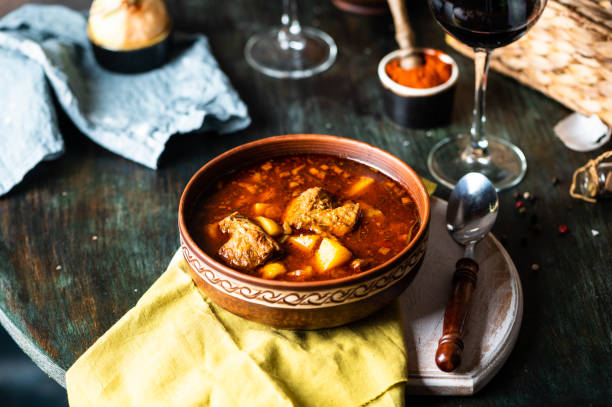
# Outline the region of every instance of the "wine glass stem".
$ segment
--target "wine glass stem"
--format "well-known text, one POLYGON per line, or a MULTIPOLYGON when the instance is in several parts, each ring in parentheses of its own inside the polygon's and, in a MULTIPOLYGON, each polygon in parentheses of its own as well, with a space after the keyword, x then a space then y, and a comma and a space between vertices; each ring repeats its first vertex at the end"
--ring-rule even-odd
POLYGON ((488 74, 491 50, 483 49, 475 49, 475 105, 473 113, 473 121, 471 129, 471 138, 469 148, 469 154, 474 158, 485 158, 489 155, 488 150, 488 143, 485 136, 484 127, 486 120, 485 112, 487 79, 488 74))
POLYGON ((282 26, 278 34, 278 39, 281 49, 288 50, 290 49, 298 51, 303 49, 305 45, 305 41, 301 34, 302 34, 302 28, 297 16, 297 0, 283 0, 283 13, 281 17, 282 26))

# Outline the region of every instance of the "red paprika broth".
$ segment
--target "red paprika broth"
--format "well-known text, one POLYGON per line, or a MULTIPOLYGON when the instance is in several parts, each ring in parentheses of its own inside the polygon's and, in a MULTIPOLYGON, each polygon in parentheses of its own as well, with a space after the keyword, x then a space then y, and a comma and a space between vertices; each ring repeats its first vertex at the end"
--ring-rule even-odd
MULTIPOLYGON (((335 279, 359 273, 384 263, 405 248, 419 228, 419 217, 416 206, 408 191, 395 181, 374 169, 357 162, 332 156, 311 154, 287 156, 272 159, 235 172, 220 180, 214 189, 203 195, 197 206, 191 233, 198 245, 208 254, 222 263, 228 264, 219 254, 219 249, 229 240, 229 235, 220 231, 218 222, 236 211, 252 220, 256 217, 262 215, 273 220, 282 226, 284 213, 290 201, 308 188, 320 187, 327 191, 338 203, 355 202, 360 204, 360 217, 354 229, 343 236, 324 235, 339 243, 351 252, 352 260, 329 270, 321 271, 316 267, 314 255, 298 250, 281 235, 275 239, 283 250, 265 263, 281 262, 288 272, 274 277, 279 280, 292 281, 309 281, 335 279), (364 176, 374 180, 360 193, 349 197, 350 188, 364 176), (355 267, 356 259, 362 260, 360 267, 355 267), (256 203, 268 205, 258 205, 258 213, 255 207, 256 203)), ((292 229, 290 236, 315 235, 313 231, 292 229)), ((251 270, 240 270, 251 275, 263 277, 262 267, 251 270)))

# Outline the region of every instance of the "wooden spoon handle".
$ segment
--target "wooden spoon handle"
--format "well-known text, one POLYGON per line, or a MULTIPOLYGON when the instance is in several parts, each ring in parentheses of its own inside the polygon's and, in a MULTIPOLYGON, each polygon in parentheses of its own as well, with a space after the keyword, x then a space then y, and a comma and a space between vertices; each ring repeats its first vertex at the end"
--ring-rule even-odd
POLYGON ((456 369, 461 363, 461 356, 464 346, 463 342, 464 328, 469 316, 470 300, 477 281, 478 265, 473 259, 467 258, 462 258, 457 262, 452 284, 453 288, 445 311, 442 336, 439 340, 436 356, 436 364, 443 371, 450 372, 456 369))
POLYGON ((405 0, 388 0, 388 2, 393 18, 396 33, 395 37, 400 49, 414 48, 414 32, 410 24, 406 10, 405 4, 405 0))

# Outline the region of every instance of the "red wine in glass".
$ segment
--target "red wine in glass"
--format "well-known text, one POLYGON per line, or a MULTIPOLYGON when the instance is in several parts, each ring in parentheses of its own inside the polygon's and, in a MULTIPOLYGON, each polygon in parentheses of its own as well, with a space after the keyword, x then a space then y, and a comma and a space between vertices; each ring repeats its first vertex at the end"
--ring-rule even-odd
POLYGON ((507 45, 517 40, 533 26, 541 15, 546 4, 546 0, 428 0, 432 14, 445 31, 462 43, 472 47, 475 52, 475 105, 472 124, 469 134, 461 134, 456 137, 444 139, 433 148, 428 157, 428 168, 435 179, 451 189, 464 174, 471 172, 478 172, 488 177, 498 191, 509 188, 519 183, 526 173, 527 164, 524 154, 515 146, 505 139, 487 136, 485 130, 485 100, 490 53, 493 49, 507 45))
POLYGON ((430 0, 430 6, 435 18, 443 27, 446 31, 461 42, 474 48, 492 49, 507 45, 521 37, 536 21, 541 10, 545 6, 545 1, 539 0, 430 0))

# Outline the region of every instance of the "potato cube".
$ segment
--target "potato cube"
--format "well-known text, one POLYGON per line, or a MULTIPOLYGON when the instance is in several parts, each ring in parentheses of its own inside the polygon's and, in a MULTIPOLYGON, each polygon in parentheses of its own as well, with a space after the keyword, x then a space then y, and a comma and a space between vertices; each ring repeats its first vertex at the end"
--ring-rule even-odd
POLYGON ((279 276, 286 273, 286 268, 283 263, 277 262, 273 262, 264 265, 261 269, 262 277, 266 279, 274 279, 279 276))
POLYGON ((289 238, 289 242, 291 246, 297 249, 306 253, 312 254, 313 253, 317 243, 321 239, 319 235, 301 235, 297 236, 293 236, 289 238))
POLYGON ((373 183, 374 183, 374 179, 367 177, 362 176, 358 181, 351 186, 347 192, 348 197, 349 196, 354 196, 358 195, 362 193, 373 183))
POLYGON ((283 234, 283 229, 273 220, 269 218, 262 216, 256 216, 255 220, 262 228, 268 234, 273 237, 279 236, 279 235, 283 234))
POLYGON ((326 271, 342 265, 347 262, 353 257, 350 251, 338 242, 324 237, 315 256, 315 264, 320 271, 326 271))

